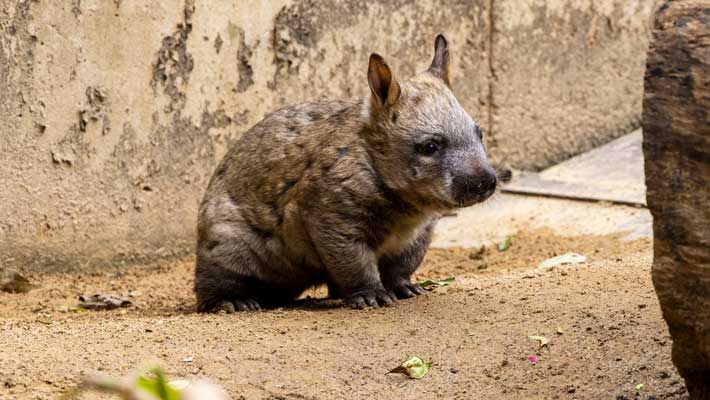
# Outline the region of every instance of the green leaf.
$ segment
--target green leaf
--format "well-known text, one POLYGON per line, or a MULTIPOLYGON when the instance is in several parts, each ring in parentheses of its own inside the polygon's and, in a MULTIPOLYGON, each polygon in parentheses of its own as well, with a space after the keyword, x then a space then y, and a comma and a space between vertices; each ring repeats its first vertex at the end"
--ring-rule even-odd
POLYGON ((420 379, 424 377, 432 366, 434 362, 425 362, 420 357, 412 356, 396 368, 387 373, 401 373, 413 379, 420 379))
POLYGON ((512 238, 511 236, 507 236, 502 242, 498 244, 498 250, 500 251, 504 251, 511 247, 512 243, 512 238))
POLYGON ((161 368, 154 367, 149 373, 139 377, 136 383, 136 387, 154 396, 160 400, 180 400, 180 396, 179 391, 170 386, 161 368))
POLYGON ((549 344, 549 340, 546 337, 537 335, 531 335, 527 337, 531 340, 534 340, 539 342, 539 347, 547 346, 549 344))
POLYGON ((89 310, 85 308, 81 307, 72 307, 67 310, 70 312, 75 313, 79 313, 88 312, 89 310))
POLYGON ((426 280, 418 282, 416 283, 419 285, 423 288, 425 288, 433 286, 448 286, 455 281, 455 277, 450 277, 445 279, 436 281, 430 280, 426 280))
POLYGON ((639 392, 643 390, 645 386, 643 383, 641 383, 637 385, 636 384, 635 389, 638 393, 639 392))

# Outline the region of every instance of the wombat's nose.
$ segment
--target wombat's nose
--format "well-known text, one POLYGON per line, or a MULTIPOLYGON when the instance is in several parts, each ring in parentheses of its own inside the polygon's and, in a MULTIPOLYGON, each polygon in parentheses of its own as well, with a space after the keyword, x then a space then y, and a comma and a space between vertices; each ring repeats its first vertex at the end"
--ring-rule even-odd
POLYGON ((490 174, 486 174, 485 176, 479 179, 476 185, 476 191, 479 193, 483 193, 495 188, 497 181, 497 176, 490 174))
POLYGON ((495 174, 489 171, 484 171, 477 174, 457 176, 452 180, 459 198, 464 199, 480 198, 479 201, 484 199, 491 195, 496 188, 497 178, 495 174))
POLYGON ((496 188, 497 180, 497 176, 493 173, 487 171, 483 176, 479 178, 479 182, 476 189, 477 193, 480 194, 492 192, 496 188))

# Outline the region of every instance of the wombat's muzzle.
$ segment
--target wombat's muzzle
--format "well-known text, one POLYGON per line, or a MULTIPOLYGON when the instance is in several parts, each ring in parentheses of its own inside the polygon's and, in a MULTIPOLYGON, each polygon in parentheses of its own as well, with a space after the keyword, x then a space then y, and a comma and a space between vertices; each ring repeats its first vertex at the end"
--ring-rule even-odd
POLYGON ((490 197, 495 191, 497 183, 497 177, 494 171, 490 168, 486 168, 477 173, 473 174, 456 176, 453 180, 453 186, 454 198, 461 207, 466 207, 483 201, 490 197))

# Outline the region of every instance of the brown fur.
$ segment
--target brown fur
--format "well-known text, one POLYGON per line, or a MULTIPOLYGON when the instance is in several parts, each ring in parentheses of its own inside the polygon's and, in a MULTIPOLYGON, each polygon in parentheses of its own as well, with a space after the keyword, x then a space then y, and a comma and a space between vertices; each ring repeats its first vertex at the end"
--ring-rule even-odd
POLYGON ((251 310, 289 302, 313 285, 327 283, 332 297, 341 297, 351 307, 390 305, 397 298, 411 297, 424 292, 409 279, 420 263, 429 245, 432 230, 441 212, 482 201, 495 189, 495 176, 487 163, 480 138, 480 129, 459 105, 448 86, 448 47, 442 35, 436 39, 435 57, 430 70, 400 85, 380 55, 371 55, 368 77, 372 94, 370 99, 310 102, 274 111, 249 130, 230 150, 216 169, 199 210, 197 257, 195 287, 199 310, 251 310), (441 142, 434 154, 426 154, 434 141, 441 142))

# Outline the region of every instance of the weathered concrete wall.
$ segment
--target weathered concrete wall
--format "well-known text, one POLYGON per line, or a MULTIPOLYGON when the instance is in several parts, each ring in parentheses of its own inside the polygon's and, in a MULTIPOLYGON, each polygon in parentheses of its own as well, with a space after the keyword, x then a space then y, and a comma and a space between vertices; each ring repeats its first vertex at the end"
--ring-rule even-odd
POLYGON ((492 39, 494 85, 491 92, 491 127, 498 150, 496 155, 523 169, 540 169, 607 142, 639 126, 646 51, 648 47, 648 30, 655 2, 646 0, 495 0, 493 10, 494 29, 492 39))
POLYGON ((83 0, 57 2, 42 0, 0 0, 0 256, 8 267, 66 270, 188 254, 192 249, 197 205, 215 164, 240 134, 274 107, 320 97, 352 97, 367 94, 366 67, 370 51, 383 53, 400 77, 409 76, 429 65, 434 34, 444 31, 452 44, 454 88, 467 110, 492 132, 486 137, 493 157, 517 167, 541 167, 637 126, 646 40, 646 25, 652 1, 606 0, 601 2, 484 0, 448 1, 439 0, 353 1, 211 1, 177 0, 158 2, 83 0))

